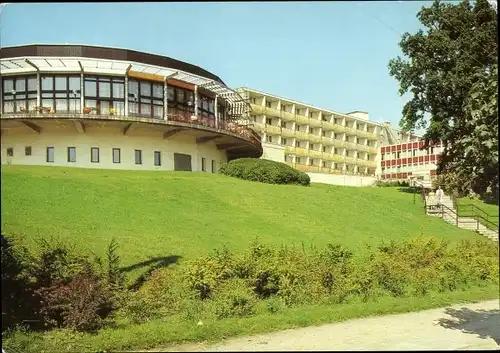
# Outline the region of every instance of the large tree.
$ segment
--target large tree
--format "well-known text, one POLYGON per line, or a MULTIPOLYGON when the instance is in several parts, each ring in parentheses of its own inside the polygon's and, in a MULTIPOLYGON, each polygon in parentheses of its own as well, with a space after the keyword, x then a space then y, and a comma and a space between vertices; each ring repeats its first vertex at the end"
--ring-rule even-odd
POLYGON ((467 189, 481 194, 498 191, 498 120, 497 87, 498 44, 496 11, 487 0, 477 0, 472 4, 467 0, 454 4, 435 1, 430 7, 423 7, 416 16, 425 28, 414 34, 405 33, 399 44, 405 58, 397 57, 389 62, 390 75, 396 78, 400 84, 400 96, 409 93, 413 97, 404 105, 400 126, 403 131, 411 131, 421 128, 426 130, 424 136, 426 149, 430 141, 442 140, 446 146, 438 166, 438 173, 454 173, 467 189))

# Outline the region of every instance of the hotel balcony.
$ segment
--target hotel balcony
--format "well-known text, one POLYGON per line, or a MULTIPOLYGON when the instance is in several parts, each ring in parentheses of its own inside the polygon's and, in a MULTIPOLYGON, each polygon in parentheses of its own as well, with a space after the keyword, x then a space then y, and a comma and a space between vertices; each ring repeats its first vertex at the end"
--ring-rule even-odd
MULTIPOLYGON (((309 118, 305 116, 296 114, 297 115, 293 115, 294 118, 293 119, 297 124, 302 125, 309 125, 309 118)), ((291 114, 290 112, 289 114, 291 114)))
POLYGON ((324 153, 322 151, 314 150, 309 150, 309 156, 313 157, 314 158, 323 158, 324 153))
POLYGON ((322 127, 322 121, 317 119, 309 118, 308 124, 312 127, 318 127, 316 128, 322 127))
POLYGON ((367 132, 366 138, 369 140, 373 141, 377 141, 377 135, 373 133, 367 132))
POLYGON ((321 143, 322 141, 322 137, 318 135, 313 134, 309 134, 308 139, 310 141, 316 143, 321 143))
POLYGON ((350 136, 357 136, 359 130, 353 129, 355 128, 345 127, 345 133, 350 136))
POLYGON ((254 104, 249 104, 251 105, 252 113, 255 115, 263 115, 267 113, 265 113, 266 107, 260 105, 254 104))

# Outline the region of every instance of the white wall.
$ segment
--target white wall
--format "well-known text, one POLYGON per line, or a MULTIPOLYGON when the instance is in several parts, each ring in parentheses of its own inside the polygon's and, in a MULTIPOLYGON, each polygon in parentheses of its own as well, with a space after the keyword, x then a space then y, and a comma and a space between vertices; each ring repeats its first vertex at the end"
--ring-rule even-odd
POLYGON ((376 181, 376 177, 364 176, 338 175, 334 174, 314 173, 307 173, 310 177, 312 183, 322 183, 334 185, 349 186, 371 186, 376 181))
POLYGON ((196 144, 194 136, 188 136, 181 133, 164 140, 160 132, 150 131, 131 128, 125 137, 119 127, 110 127, 102 126, 88 129, 85 133, 80 133, 68 128, 44 128, 40 134, 19 129, 9 129, 1 138, 1 158, 2 164, 8 163, 30 165, 46 165, 112 169, 143 170, 174 170, 174 152, 191 155, 192 171, 201 171, 201 159, 205 158, 206 171, 211 172, 212 160, 215 160, 216 172, 222 163, 227 161, 225 152, 217 150, 215 142, 211 141, 203 144, 196 144), (67 162, 67 147, 76 147, 76 162, 67 162), (53 163, 46 162, 46 148, 53 146, 55 151, 55 159, 53 163), (90 162, 91 147, 99 147, 99 163, 90 162), (112 148, 120 148, 121 163, 113 163, 112 156, 112 148), (135 165, 135 149, 142 149, 142 165, 135 165), (161 151, 161 166, 154 166, 154 151, 161 151), (25 156, 25 146, 32 146, 32 156, 25 156), (14 148, 14 157, 7 157, 7 148, 14 148))
POLYGON ((271 144, 262 142, 263 152, 261 158, 279 162, 283 162, 285 161, 284 152, 284 146, 276 145, 271 144))

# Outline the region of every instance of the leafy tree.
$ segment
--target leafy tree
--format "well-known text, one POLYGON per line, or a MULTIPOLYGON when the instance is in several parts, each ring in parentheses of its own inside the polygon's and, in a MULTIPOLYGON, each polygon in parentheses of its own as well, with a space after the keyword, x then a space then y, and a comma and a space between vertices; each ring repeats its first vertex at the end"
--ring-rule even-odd
POLYGON ((487 0, 476 0, 472 6, 469 0, 465 0, 457 4, 453 4, 436 1, 429 7, 423 7, 417 17, 426 29, 413 34, 405 33, 399 45, 408 60, 398 57, 389 62, 390 75, 396 78, 400 85, 399 95, 409 93, 413 96, 404 106, 400 126, 403 131, 411 131, 417 128, 425 128, 425 148, 429 147, 429 141, 442 140, 446 145, 438 167, 438 173, 452 172, 459 176, 458 180, 465 180, 466 188, 480 194, 498 190, 498 144, 497 67, 498 63, 497 24, 496 11, 487 0), (428 125, 426 117, 431 117, 428 125))

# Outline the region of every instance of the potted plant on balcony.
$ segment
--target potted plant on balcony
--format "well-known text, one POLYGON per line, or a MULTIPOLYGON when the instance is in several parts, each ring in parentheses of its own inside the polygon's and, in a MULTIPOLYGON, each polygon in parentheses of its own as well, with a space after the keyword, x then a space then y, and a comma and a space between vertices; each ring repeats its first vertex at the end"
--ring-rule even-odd
POLYGON ((84 107, 83 110, 83 114, 90 114, 92 110, 92 108, 88 107, 84 107))
POLYGON ((110 108, 109 111, 109 115, 115 115, 116 113, 116 109, 114 108, 110 108))

